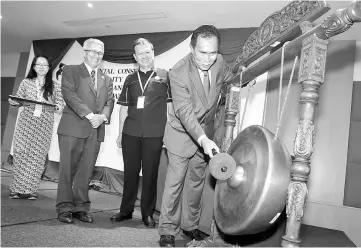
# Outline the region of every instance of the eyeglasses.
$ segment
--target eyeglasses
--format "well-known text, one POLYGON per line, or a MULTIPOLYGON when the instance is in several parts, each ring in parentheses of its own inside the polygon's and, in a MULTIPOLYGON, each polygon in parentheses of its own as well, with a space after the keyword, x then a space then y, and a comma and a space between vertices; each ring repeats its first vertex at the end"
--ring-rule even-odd
POLYGON ((34 64, 38 67, 44 67, 45 68, 50 66, 46 64, 45 64, 34 64))
POLYGON ((84 50, 89 52, 93 55, 103 56, 105 54, 103 52, 99 52, 95 50, 84 50))

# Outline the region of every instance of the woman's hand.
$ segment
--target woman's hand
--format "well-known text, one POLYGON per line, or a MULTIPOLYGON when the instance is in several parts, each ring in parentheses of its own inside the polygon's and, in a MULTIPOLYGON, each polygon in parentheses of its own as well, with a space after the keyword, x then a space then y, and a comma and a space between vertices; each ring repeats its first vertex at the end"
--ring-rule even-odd
POLYGON ((15 107, 19 107, 22 105, 16 101, 13 100, 9 98, 8 101, 11 106, 15 107))

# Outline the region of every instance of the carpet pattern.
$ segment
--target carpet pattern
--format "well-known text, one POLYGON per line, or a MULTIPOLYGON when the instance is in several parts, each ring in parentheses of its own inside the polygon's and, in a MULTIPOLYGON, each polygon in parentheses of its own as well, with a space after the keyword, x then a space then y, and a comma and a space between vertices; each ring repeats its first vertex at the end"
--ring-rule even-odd
POLYGON ((41 195, 39 195, 39 199, 35 201, 30 200, 18 199, 8 199, 9 190, 7 186, 1 184, 1 226, 13 225, 26 222, 30 222, 55 218, 57 217, 55 210, 55 200, 51 198, 41 195))
MULTIPOLYGON (((112 223, 109 219, 113 214, 118 212, 121 199, 120 195, 107 194, 91 190, 89 195, 92 202, 91 212, 95 222, 91 224, 75 220, 75 224, 65 224, 58 221, 55 209, 55 203, 57 183, 41 181, 39 192, 39 199, 35 201, 8 198, 8 185, 10 181, 9 173, 1 171, 1 177, 1 247, 159 247, 159 236, 157 228, 149 229, 142 224, 139 206, 134 209, 133 219, 119 223, 112 223)), ((302 225, 301 230, 302 247, 356 247, 342 231, 326 229, 312 226, 302 225)), ((251 236, 232 236, 224 237, 231 243, 237 243, 244 247, 279 247, 284 233, 284 222, 280 221, 277 225, 263 233, 251 236)), ((176 247, 182 247, 191 240, 180 233, 176 238, 176 247)), ((154 218, 158 222, 159 212, 154 212, 154 218)))
MULTIPOLYGON (((109 219, 112 213, 108 212, 93 213, 94 223, 92 224, 85 223, 75 220, 75 224, 63 224, 56 220, 52 220, 40 221, 24 225, 8 226, 2 228, 1 239, 1 246, 4 247, 158 247, 159 237, 157 229, 150 229, 144 226, 140 219, 134 218, 130 220, 119 223, 112 223, 109 219)), ((176 245, 179 247, 183 246, 188 240, 183 235, 179 235, 176 240, 176 245)))

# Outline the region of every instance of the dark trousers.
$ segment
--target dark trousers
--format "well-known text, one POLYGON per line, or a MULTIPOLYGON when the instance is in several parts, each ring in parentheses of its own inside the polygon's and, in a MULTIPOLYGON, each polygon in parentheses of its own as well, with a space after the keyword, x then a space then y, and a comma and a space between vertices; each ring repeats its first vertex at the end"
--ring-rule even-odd
POLYGON ((100 147, 100 143, 97 139, 97 130, 94 128, 92 134, 87 138, 80 138, 63 135, 58 135, 59 141, 60 156, 59 167, 59 174, 57 194, 56 205, 56 209, 58 213, 69 212, 67 211, 75 212, 82 211, 89 212, 90 206, 90 201, 88 193, 89 189, 89 184, 92 177, 100 147))
MULTIPOLYGON (((203 151, 198 150, 192 157, 181 157, 168 151, 168 159, 169 159, 162 201, 161 212, 158 230, 160 235, 171 235, 176 236, 179 232, 181 227, 185 230, 190 231, 188 230, 198 229, 202 210, 202 194, 205 183, 207 163, 207 158, 203 151)), ((209 204, 213 204, 211 201, 209 204)))
POLYGON ((162 151, 163 137, 137 137, 123 134, 122 141, 122 148, 124 164, 124 187, 122 200, 120 208, 120 211, 126 214, 131 214, 134 210, 134 206, 137 196, 140 170, 142 169, 142 176, 141 211, 142 216, 152 216, 156 203, 157 185, 158 171, 161 152, 162 151))

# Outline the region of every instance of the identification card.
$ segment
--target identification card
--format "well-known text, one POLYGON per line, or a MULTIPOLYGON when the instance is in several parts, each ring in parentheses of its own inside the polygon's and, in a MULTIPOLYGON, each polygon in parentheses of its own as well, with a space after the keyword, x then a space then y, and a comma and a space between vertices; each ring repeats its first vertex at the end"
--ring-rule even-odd
POLYGON ((137 105, 137 109, 143 109, 144 108, 145 96, 139 96, 138 98, 137 105))
POLYGON ((40 117, 42 110, 42 105, 38 104, 35 105, 35 109, 33 115, 33 116, 38 117, 40 117))

